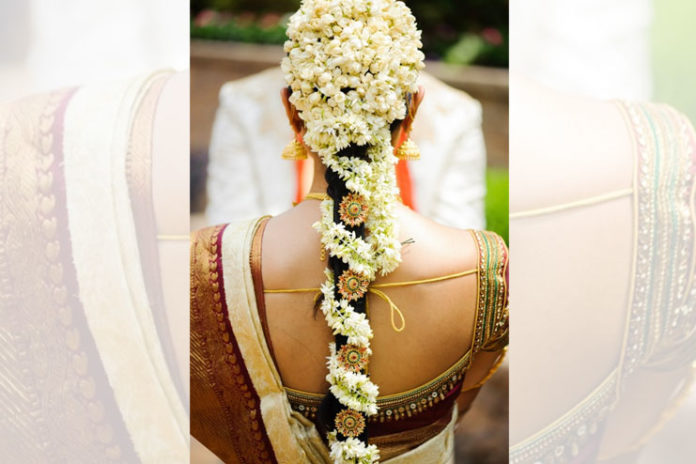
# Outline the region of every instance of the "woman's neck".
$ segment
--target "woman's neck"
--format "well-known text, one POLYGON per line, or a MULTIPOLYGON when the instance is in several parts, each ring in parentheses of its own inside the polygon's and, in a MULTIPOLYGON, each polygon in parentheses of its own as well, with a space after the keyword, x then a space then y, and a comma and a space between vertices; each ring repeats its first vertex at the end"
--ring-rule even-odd
POLYGON ((321 162, 317 154, 312 153, 309 158, 313 163, 313 178, 311 186, 308 192, 317 193, 322 193, 326 192, 328 185, 325 179, 326 168, 321 162))

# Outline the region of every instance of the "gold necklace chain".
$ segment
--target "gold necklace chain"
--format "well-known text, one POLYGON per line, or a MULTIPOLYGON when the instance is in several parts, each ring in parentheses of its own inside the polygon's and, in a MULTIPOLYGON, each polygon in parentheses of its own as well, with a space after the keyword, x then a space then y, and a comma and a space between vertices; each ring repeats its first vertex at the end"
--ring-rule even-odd
POLYGON ((322 200, 320 201, 331 199, 329 195, 325 193, 311 192, 306 195, 300 202, 293 202, 293 207, 308 199, 309 199, 322 200))
POLYGON ((330 196, 326 193, 310 192, 312 193, 308 193, 305 197, 304 200, 310 199, 321 200, 326 200, 330 199, 330 196))
MULTIPOLYGON (((328 200, 332 198, 327 194, 325 193, 314 192, 310 192, 312 193, 308 193, 304 198, 303 201, 309 199, 322 200, 328 200)), ((399 202, 403 202, 403 201, 400 195, 396 195, 399 202)))

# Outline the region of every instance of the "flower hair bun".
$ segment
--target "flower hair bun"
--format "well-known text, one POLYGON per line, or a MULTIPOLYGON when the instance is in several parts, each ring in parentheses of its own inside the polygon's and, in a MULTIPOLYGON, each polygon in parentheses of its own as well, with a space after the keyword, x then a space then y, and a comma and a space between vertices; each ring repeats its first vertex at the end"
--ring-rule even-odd
POLYGON ((331 459, 338 464, 369 464, 379 462, 379 451, 375 445, 368 445, 367 417, 377 413, 378 387, 371 381, 367 372, 373 334, 366 312, 366 300, 370 284, 380 272, 383 276, 397 268, 402 259, 395 210, 399 192, 396 183, 394 165, 398 161, 392 152, 390 123, 406 117, 408 95, 417 91, 416 82, 425 57, 419 49, 422 45, 414 17, 404 3, 394 0, 303 0, 299 10, 290 19, 282 68, 291 91, 290 101, 305 124, 304 142, 319 155, 327 170, 330 198, 321 202, 321 220, 312 226, 321 234, 321 243, 329 254, 329 265, 325 271, 326 279, 321 288, 323 299, 320 307, 336 341, 330 345, 327 380, 330 384, 330 398, 337 406, 337 412, 328 422, 331 459))
POLYGON ((281 66, 292 92, 290 99, 304 121, 307 131, 304 140, 316 152, 323 156, 333 154, 353 143, 360 145, 373 145, 379 143, 390 123, 406 116, 405 96, 416 91, 419 71, 424 68, 421 34, 409 9, 403 2, 392 0, 305 0, 298 11, 290 18, 287 32, 289 39, 284 45, 286 54, 281 66))

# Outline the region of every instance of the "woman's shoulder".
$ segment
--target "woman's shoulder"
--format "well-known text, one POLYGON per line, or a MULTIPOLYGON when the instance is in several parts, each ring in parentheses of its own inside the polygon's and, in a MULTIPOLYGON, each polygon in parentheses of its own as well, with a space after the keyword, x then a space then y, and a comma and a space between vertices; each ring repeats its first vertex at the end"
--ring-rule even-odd
POLYGON ((507 267, 509 256, 508 246, 503 238, 496 232, 487 230, 465 229, 456 229, 448 227, 442 234, 446 241, 443 243, 450 243, 453 250, 459 250, 464 259, 467 267, 477 267, 479 272, 486 274, 504 271, 507 267))
POLYGON ((466 272, 476 273, 476 297, 473 344, 471 348, 474 353, 481 351, 498 351, 508 344, 509 308, 508 292, 509 284, 509 249, 503 237, 494 231, 482 230, 464 230, 448 228, 445 232, 464 249, 467 257, 466 272))
MULTIPOLYGON (((481 351, 498 351, 507 344, 508 334, 508 281, 509 250, 505 240, 497 232, 471 229, 463 230, 432 223, 424 229, 421 236, 428 236, 427 244, 422 246, 417 262, 421 265, 427 265, 433 278, 463 277, 455 280, 461 282, 462 288, 472 284, 475 291, 472 310, 474 331, 471 348, 474 353, 481 351)), ((404 262, 408 264, 409 255, 408 250, 404 253, 404 262)), ((417 237, 414 245, 418 244, 417 237)))
POLYGON ((413 220, 409 221, 408 226, 404 231, 403 237, 410 242, 414 242, 421 250, 421 259, 426 259, 436 266, 468 268, 473 268, 483 264, 482 270, 486 270, 489 266, 487 264, 491 258, 501 262, 490 263, 495 266, 506 264, 508 259, 508 249, 504 239, 494 231, 455 228, 437 223, 423 216, 414 214, 413 220))

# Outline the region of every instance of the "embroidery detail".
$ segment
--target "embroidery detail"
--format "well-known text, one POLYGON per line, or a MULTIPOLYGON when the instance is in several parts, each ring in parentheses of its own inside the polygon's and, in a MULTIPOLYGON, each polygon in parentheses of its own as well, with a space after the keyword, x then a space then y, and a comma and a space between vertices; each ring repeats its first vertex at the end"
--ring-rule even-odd
POLYGON ((505 275, 507 263, 507 249, 502 239, 495 233, 484 231, 475 231, 474 235, 479 249, 479 281, 476 323, 472 345, 473 352, 484 351, 497 351, 507 344, 508 325, 507 286, 505 275))
MULTIPOLYGON (((378 413, 367 417, 368 423, 398 421, 418 414, 429 409, 438 404, 452 393, 463 382, 469 363, 470 351, 454 365, 439 377, 416 389, 405 394, 391 395, 377 398, 378 413)), ((316 420, 318 410, 323 395, 309 394, 286 388, 287 396, 292 408, 311 420, 316 420)))

